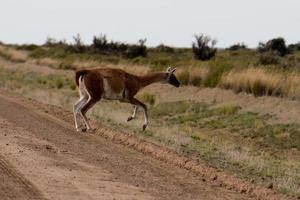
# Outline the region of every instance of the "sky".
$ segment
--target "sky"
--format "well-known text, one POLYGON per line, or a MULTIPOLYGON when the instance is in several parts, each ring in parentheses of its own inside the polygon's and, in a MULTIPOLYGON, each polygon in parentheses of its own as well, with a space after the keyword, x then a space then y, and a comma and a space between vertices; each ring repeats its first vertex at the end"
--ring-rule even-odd
POLYGON ((48 36, 58 39, 65 39, 70 43, 73 36, 79 33, 85 43, 90 44, 94 35, 106 34, 110 40, 135 43, 140 39, 147 38, 146 46, 155 46, 161 44, 178 47, 190 47, 194 39, 194 34, 206 34, 218 40, 217 47, 226 47, 239 42, 243 42, 250 47, 256 47, 260 41, 264 42, 275 37, 284 37, 288 43, 295 43, 300 41, 300 0, 294 0, 172 0, 0 0, 0 41, 7 43, 30 43, 43 44, 48 36))

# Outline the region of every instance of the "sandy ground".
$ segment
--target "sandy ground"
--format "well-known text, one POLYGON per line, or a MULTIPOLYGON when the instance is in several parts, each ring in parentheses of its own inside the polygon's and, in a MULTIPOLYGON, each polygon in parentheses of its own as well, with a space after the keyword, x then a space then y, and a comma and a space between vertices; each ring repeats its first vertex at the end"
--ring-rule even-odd
POLYGON ((19 99, 9 97, 1 92, 0 98, 0 199, 54 199, 59 200, 74 199, 208 199, 236 199, 241 200, 250 198, 242 194, 209 184, 205 182, 193 172, 173 166, 155 159, 151 157, 93 134, 78 133, 73 130, 73 124, 61 121, 55 117, 28 106, 19 99))

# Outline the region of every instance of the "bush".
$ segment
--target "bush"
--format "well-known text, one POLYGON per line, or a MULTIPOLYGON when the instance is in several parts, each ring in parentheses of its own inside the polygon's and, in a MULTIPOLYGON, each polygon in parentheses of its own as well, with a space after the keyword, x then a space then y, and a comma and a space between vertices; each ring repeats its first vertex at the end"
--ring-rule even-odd
POLYGON ((102 35, 98 36, 94 36, 93 40, 93 44, 91 46, 92 51, 96 53, 107 54, 123 55, 126 50, 128 49, 128 45, 123 43, 111 41, 108 41, 105 35, 102 35))
POLYGON ((107 39, 105 35, 100 35, 99 37, 95 36, 93 38, 93 42, 92 46, 93 50, 97 53, 98 52, 102 52, 107 50, 108 48, 108 43, 107 39))
POLYGON ((235 44, 231 46, 228 48, 227 49, 227 50, 234 51, 242 49, 246 49, 248 47, 243 43, 238 43, 236 44, 235 44))
POLYGON ((98 37, 94 36, 93 40, 93 44, 91 46, 92 51, 95 53, 107 54, 107 55, 111 54, 119 56, 123 56, 127 58, 133 58, 141 56, 142 57, 146 57, 147 53, 147 49, 145 45, 146 40, 140 40, 139 39, 138 44, 135 44, 131 45, 119 42, 109 41, 107 39, 105 35, 101 35, 98 37))
POLYGON ((271 51, 275 53, 280 56, 284 56, 290 52, 286 46, 285 41, 283 38, 279 37, 280 38, 275 38, 270 40, 266 43, 264 43, 260 42, 258 47, 258 51, 262 53, 266 52, 271 51))
POLYGON ((193 42, 192 48, 195 58, 199 60, 208 60, 215 56, 217 49, 215 48, 214 47, 217 41, 215 40, 211 40, 211 38, 202 34, 200 35, 195 35, 196 42, 193 42))
POLYGON ((126 57, 129 58, 133 58, 141 56, 142 57, 146 57, 147 53, 147 49, 145 45, 146 39, 142 40, 140 40, 138 41, 138 45, 129 45, 125 54, 126 57))

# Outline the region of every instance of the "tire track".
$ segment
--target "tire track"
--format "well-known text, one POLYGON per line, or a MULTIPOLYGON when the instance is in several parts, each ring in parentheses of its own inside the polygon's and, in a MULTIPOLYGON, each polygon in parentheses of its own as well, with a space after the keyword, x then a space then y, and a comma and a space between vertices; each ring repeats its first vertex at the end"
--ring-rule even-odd
POLYGON ((39 190, 21 174, 10 164, 0 155, 0 194, 1 200, 43 200, 46 198, 44 198, 39 190))

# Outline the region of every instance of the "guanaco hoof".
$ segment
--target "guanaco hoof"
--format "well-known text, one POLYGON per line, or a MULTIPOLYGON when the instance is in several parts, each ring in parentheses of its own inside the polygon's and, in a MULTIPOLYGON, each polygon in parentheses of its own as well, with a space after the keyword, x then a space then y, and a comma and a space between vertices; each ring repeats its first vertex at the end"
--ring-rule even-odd
POLYGON ((129 116, 127 120, 127 122, 132 121, 130 120, 135 119, 131 116, 129 116))
POLYGON ((144 132, 147 126, 145 123, 143 126, 143 130, 144 132))

